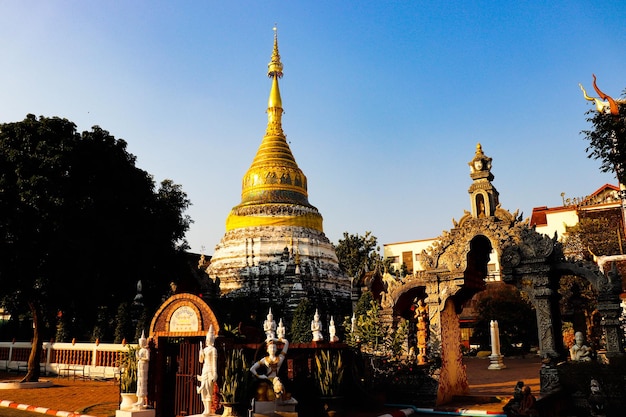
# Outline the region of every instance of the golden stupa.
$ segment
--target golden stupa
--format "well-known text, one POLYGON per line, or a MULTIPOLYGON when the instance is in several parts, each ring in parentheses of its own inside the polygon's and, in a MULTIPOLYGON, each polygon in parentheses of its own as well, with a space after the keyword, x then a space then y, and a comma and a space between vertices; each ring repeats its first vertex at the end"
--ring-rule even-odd
POLYGON ((308 203, 307 179, 298 166, 288 144, 282 128, 282 116, 283 110, 278 81, 283 75, 278 46, 277 36, 275 31, 273 52, 268 68, 268 76, 273 80, 268 102, 268 123, 264 138, 250 167, 243 178, 241 203, 232 210, 226 222, 226 231, 253 226, 299 226, 311 228, 322 232, 322 218, 317 209, 308 203), (301 207, 310 209, 295 213, 267 216, 267 210, 277 204, 286 208, 296 208, 301 207))
POLYGON ((266 131, 252 164, 243 177, 242 184, 241 202, 231 210, 226 221, 226 233, 217 246, 206 271, 211 279, 220 283, 220 291, 223 297, 242 297, 253 296, 271 303, 283 303, 286 309, 292 308, 301 298, 316 295, 349 302, 350 292, 350 281, 339 269, 337 257, 333 246, 323 232, 323 218, 316 208, 308 202, 307 178, 298 166, 289 146, 282 128, 283 107, 279 87, 279 80, 283 74, 283 65, 279 56, 277 32, 275 27, 273 49, 267 73, 272 81, 267 110, 268 120, 266 131))

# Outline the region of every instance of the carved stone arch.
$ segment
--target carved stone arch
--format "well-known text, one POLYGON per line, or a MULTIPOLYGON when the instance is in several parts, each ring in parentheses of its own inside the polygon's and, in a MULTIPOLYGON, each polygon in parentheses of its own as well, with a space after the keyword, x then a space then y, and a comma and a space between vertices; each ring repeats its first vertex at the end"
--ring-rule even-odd
POLYGON ((585 279, 592 284, 593 288, 598 292, 602 291, 601 284, 605 279, 605 277, 596 264, 588 262, 561 262, 554 265, 553 269, 559 277, 565 275, 574 275, 585 279))
POLYGON ((427 298, 426 287, 425 283, 415 280, 413 280, 395 288, 389 297, 392 301, 392 312, 395 317, 402 317, 406 319, 410 318, 408 315, 411 305, 415 299, 425 300, 427 298))
POLYGON ((621 327, 620 318, 622 312, 620 294, 622 291, 622 278, 614 263, 611 270, 605 275, 598 265, 588 262, 562 262, 554 265, 554 271, 558 273, 558 277, 567 274, 575 275, 583 278, 590 282, 598 294, 598 304, 597 308, 602 318, 602 325, 606 346, 606 356, 610 358, 624 357, 623 334, 621 327))

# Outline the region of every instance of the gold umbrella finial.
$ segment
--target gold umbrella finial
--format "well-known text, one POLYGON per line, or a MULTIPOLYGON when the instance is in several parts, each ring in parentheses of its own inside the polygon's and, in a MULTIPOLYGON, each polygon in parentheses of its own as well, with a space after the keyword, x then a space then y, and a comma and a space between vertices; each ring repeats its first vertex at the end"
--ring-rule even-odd
POLYGON ((273 50, 270 63, 268 65, 268 77, 273 77, 275 76, 279 78, 283 77, 283 65, 280 60, 280 56, 278 48, 277 32, 277 28, 276 23, 273 28, 274 34, 274 41, 273 50))

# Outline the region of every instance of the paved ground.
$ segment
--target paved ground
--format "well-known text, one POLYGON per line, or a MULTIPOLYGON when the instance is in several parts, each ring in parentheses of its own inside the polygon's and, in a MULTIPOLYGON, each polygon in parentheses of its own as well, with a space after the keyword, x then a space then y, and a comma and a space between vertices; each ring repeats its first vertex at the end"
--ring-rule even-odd
MULTIPOLYGON (((53 377, 54 386, 49 388, 21 390, 0 390, 0 400, 10 401, 16 403, 48 408, 52 410, 67 411, 99 417, 107 417, 114 416, 119 402, 119 387, 110 381, 87 381, 53 377)), ((501 411, 503 403, 484 403, 485 398, 498 399, 505 401, 511 396, 516 383, 519 379, 531 386, 533 393, 538 394, 539 390, 539 376, 540 360, 536 358, 505 358, 504 363, 508 368, 501 370, 488 370, 489 359, 466 358, 466 362, 471 397, 466 397, 450 405, 452 409, 462 408, 495 411, 501 411)), ((377 410, 370 413, 359 414, 359 417, 372 417, 380 415, 382 410, 377 410)), ((15 379, 15 374, 0 374, 0 380, 15 379)), ((6 415, 0 407, 0 416, 6 415)))

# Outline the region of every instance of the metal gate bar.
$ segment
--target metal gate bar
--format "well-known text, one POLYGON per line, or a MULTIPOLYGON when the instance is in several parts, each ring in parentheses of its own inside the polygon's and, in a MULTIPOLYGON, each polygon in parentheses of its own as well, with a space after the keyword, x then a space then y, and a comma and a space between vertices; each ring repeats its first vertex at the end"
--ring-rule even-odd
POLYGON ((174 409, 177 417, 181 417, 196 414, 202 413, 203 409, 200 397, 195 388, 198 386, 197 379, 199 364, 199 344, 189 339, 185 339, 179 345, 179 353, 177 358, 178 364, 178 369, 176 375, 176 381, 174 409))

